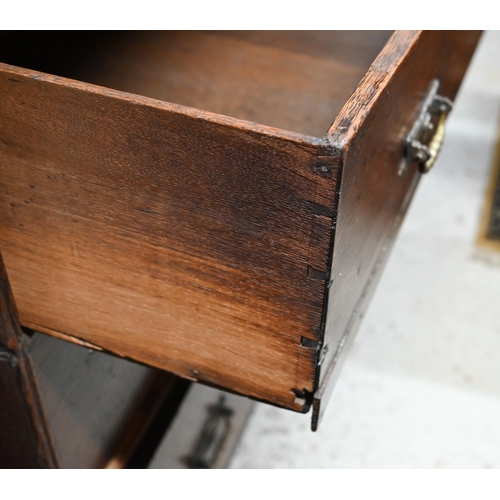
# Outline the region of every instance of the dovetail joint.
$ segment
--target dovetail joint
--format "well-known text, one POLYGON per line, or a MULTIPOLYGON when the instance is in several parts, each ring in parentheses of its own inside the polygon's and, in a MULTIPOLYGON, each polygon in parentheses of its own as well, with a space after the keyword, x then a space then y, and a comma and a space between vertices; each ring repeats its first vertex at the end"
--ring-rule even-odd
POLYGON ((328 278, 328 273, 323 271, 318 270, 310 266, 308 266, 307 271, 307 277, 310 279, 322 281, 326 281, 328 278))

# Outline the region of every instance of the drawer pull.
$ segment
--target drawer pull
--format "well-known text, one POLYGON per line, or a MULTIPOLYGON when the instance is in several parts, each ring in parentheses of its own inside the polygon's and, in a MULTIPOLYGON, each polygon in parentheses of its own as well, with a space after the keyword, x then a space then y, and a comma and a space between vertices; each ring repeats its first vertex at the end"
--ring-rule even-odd
POLYGON ((225 395, 221 395, 216 405, 209 406, 208 411, 208 415, 201 430, 201 432, 189 457, 187 457, 186 462, 189 468, 203 468, 210 469, 216 462, 224 446, 231 431, 232 425, 231 419, 234 412, 226 403, 225 395))
POLYGON ((438 156, 444 141, 445 122, 448 115, 452 108, 452 103, 449 99, 438 94, 439 81, 437 79, 432 82, 430 90, 424 102, 420 113, 405 142, 405 146, 404 159, 399 170, 399 175, 405 174, 408 168, 408 164, 412 162, 418 162, 420 172, 427 173, 433 166, 438 156))

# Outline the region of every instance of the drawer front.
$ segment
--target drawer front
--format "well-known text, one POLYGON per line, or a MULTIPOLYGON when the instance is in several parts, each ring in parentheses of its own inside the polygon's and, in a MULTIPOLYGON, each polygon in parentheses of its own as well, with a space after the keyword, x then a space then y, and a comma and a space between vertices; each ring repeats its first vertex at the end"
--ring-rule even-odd
POLYGON ((319 141, 211 114, 6 65, 0 66, 0 244, 23 326, 85 344, 173 372, 180 376, 205 382, 299 411, 306 411, 308 402, 302 394, 314 391, 315 351, 306 345, 317 343, 322 315, 324 284, 314 273, 326 270, 330 227, 322 233, 323 203, 333 199, 335 179, 333 170, 325 177, 317 166, 331 160, 318 158, 319 141))
POLYGON ((366 309, 373 291, 421 174, 416 163, 410 163, 407 172, 400 176, 400 169, 404 155, 405 140, 410 132, 434 80, 439 81, 438 94, 450 99, 454 98, 479 38, 480 32, 425 32, 396 32, 390 40, 333 124, 327 135, 333 154, 338 156, 342 166, 336 225, 323 346, 325 353, 319 375, 319 385, 314 402, 313 428, 315 428, 330 394, 346 351, 366 309))

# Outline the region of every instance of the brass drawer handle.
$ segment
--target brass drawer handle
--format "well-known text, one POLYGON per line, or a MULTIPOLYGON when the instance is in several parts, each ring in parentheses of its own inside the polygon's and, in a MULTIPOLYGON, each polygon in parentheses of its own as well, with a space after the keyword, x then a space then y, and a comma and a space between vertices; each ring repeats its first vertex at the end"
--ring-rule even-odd
POLYGON ((427 173, 433 166, 438 156, 444 141, 445 123, 448 115, 452 108, 452 102, 447 98, 437 94, 439 83, 437 79, 432 82, 430 90, 424 102, 420 113, 405 142, 404 158, 399 170, 399 175, 403 175, 407 171, 409 163, 417 162, 421 173, 427 173))
POLYGON ((428 147, 430 155, 429 159, 425 163, 421 164, 421 172, 426 173, 431 169, 434 164, 441 149, 444 139, 445 124, 449 111, 452 107, 445 109, 444 108, 440 110, 438 120, 436 126, 436 130, 430 142, 428 147))

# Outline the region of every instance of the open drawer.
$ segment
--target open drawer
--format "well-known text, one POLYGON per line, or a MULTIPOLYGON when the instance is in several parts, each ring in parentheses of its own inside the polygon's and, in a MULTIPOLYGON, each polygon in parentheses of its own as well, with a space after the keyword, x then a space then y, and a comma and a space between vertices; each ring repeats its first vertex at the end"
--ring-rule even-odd
POLYGON ((9 33, 0 37, 0 246, 23 326, 125 357, 189 378, 303 413, 314 407, 312 428, 316 427, 346 346, 363 314, 391 244, 427 159, 408 153, 415 122, 439 131, 428 134, 422 147, 427 155, 441 139, 443 113, 436 120, 426 119, 424 106, 435 106, 434 91, 446 105, 454 98, 477 42, 479 32, 253 32, 9 33))

